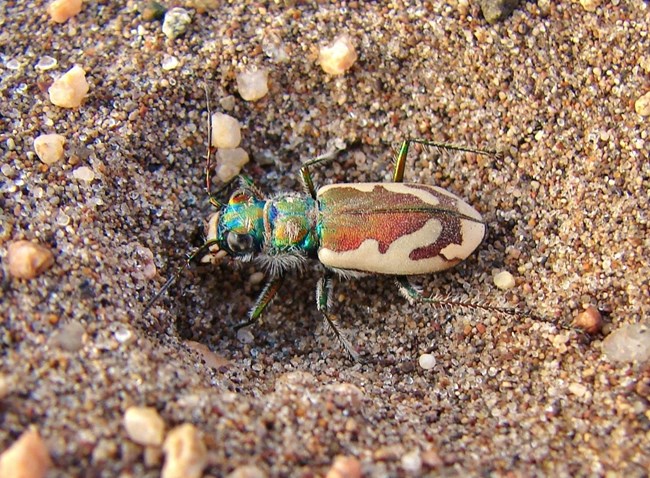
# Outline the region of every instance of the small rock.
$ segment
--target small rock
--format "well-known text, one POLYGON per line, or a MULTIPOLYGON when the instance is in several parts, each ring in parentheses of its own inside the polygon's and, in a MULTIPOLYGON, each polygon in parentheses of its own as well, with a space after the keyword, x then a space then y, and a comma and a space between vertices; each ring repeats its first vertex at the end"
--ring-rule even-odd
POLYGON ((168 39, 174 39, 185 33, 191 21, 191 17, 188 11, 182 8, 173 8, 166 12, 162 27, 163 32, 168 39))
POLYGON ((80 106, 83 99, 86 97, 89 90, 89 85, 86 79, 84 69, 76 65, 59 78, 55 80, 48 90, 50 100, 54 105, 67 108, 75 108, 80 106))
POLYGON ((183 424, 173 429, 168 433, 163 446, 163 450, 165 454, 165 461, 160 478, 201 478, 204 469, 207 463, 207 450, 199 431, 191 424, 183 424))
POLYGON ((155 1, 149 1, 141 5, 140 12, 144 20, 148 21, 158 20, 164 17, 165 11, 165 7, 159 3, 155 1))
POLYGON ((636 113, 642 116, 650 116, 650 92, 647 93, 638 98, 635 102, 635 109, 636 113))
POLYGON ((38 70, 46 71, 55 67, 58 65, 58 61, 54 58, 46 55, 46 56, 41 57, 35 67, 38 70))
POLYGON ((487 22, 491 24, 506 18, 510 15, 519 4, 519 0, 479 0, 479 4, 481 8, 484 17, 487 22))
POLYGON ((249 162, 249 157, 245 150, 241 148, 237 148, 233 149, 218 149, 218 168, 216 172, 217 177, 223 182, 227 182, 239 174, 243 166, 249 162))
POLYGON ((12 389, 9 378, 7 376, 0 373, 0 400, 1 400, 10 394, 12 389))
POLYGON ((41 161, 46 164, 50 165, 60 160, 63 156, 64 151, 65 137, 58 134, 43 134, 34 139, 34 150, 41 161))
POLYGON ((24 240, 20 240, 9 244, 7 255, 8 272, 14 277, 22 279, 32 279, 41 274, 52 266, 54 262, 54 258, 50 250, 39 244, 24 240))
POLYGON ((235 118, 229 115, 221 113, 214 113, 212 116, 212 137, 211 142, 213 147, 230 149, 238 147, 241 141, 241 127, 239 121, 235 118))
POLYGON ((585 11, 592 12, 596 11, 596 10, 600 4, 600 0, 580 0, 580 4, 581 4, 585 11))
POLYGON ((436 359, 434 355, 427 353, 420 355, 418 362, 421 368, 425 370, 430 370, 434 368, 436 364, 436 359))
POLYGON ((360 478, 362 474, 361 464, 357 458, 350 456, 344 456, 340 455, 335 457, 334 462, 326 474, 326 478, 360 478))
POLYGON ((352 67, 358 57, 354 46, 349 36, 345 35, 340 35, 329 45, 321 48, 319 54, 319 63, 325 72, 332 75, 340 75, 352 67))
POLYGON ((507 290, 513 288, 515 285, 515 280, 513 276, 510 272, 506 271, 500 271, 494 275, 493 280, 496 287, 502 290, 507 290))
POLYGON ((126 410, 123 421, 127 434, 132 441, 141 445, 148 446, 148 445, 159 446, 162 444, 163 440, 165 424, 155 408, 149 407, 131 407, 126 410))
POLYGON ((72 352, 80 350, 83 346, 83 334, 85 333, 85 329, 79 321, 75 320, 71 320, 63 325, 52 337, 52 341, 53 345, 57 346, 67 351, 72 352))
POLYGON ((411 474, 417 475, 421 471, 422 465, 422 459, 420 453, 420 451, 416 449, 409 452, 403 455, 401 459, 401 463, 403 470, 411 474))
POLYGON ((0 477, 31 478, 40 478, 44 477, 51 466, 51 461, 48 449, 39 434, 36 428, 32 426, 19 437, 19 439, 0 455, 0 477))
POLYGON ((93 170, 86 166, 81 166, 73 171, 74 178, 83 181, 87 182, 91 182, 95 179, 95 174, 93 170))
POLYGON ((161 64, 162 69, 168 71, 176 69, 180 63, 178 58, 176 56, 170 55, 166 55, 163 59, 163 60, 161 64))
POLYGON ((82 6, 82 0, 55 0, 49 4, 47 11, 53 21, 57 23, 62 23, 66 21, 70 18, 80 13, 82 6))
POLYGON ((268 92, 268 70, 264 69, 252 70, 245 71, 237 75, 236 79, 238 91, 241 97, 246 101, 255 101, 265 96, 268 92))
POLYGON ((607 336, 604 340, 602 345, 605 356, 610 360, 614 362, 628 362, 635 361, 642 362, 650 359, 650 325, 637 323, 633 324, 624 325, 607 336))
POLYGON ((591 335, 598 334, 602 330, 603 322, 601 314, 596 307, 590 305, 585 308, 585 310, 577 315, 574 319, 573 326, 582 330, 591 335))
POLYGON ((573 382, 568 385, 568 390, 574 395, 579 398, 583 398, 585 397, 590 393, 588 388, 584 385, 580 383, 576 382, 573 382))

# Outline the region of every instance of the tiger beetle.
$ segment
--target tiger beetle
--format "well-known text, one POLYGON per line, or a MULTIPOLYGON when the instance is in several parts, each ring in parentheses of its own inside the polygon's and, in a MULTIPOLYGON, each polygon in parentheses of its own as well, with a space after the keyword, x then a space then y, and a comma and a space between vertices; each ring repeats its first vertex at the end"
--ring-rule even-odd
POLYGON ((468 257, 481 243, 486 234, 486 224, 479 212, 457 196, 439 187, 423 184, 403 182, 407 154, 411 145, 416 144, 449 150, 496 156, 495 152, 418 139, 403 140, 396 156, 392 183, 351 183, 331 184, 316 190, 310 171, 312 167, 332 159, 328 157, 321 157, 305 162, 299 171, 304 193, 282 193, 270 198, 264 196, 249 178, 240 177, 238 188, 225 203, 211 193, 210 170, 210 154, 211 136, 209 142, 206 164, 206 187, 212 204, 217 210, 209 220, 205 243, 188 256, 187 260, 147 304, 145 313, 194 259, 218 263, 226 257, 245 262, 255 261, 266 271, 267 281, 249 313, 248 320, 236 328, 241 328, 255 323, 278 292, 288 271, 301 269, 308 260, 317 258, 326 269, 317 286, 316 304, 327 325, 353 360, 359 360, 358 355, 344 334, 339 330, 331 313, 333 274, 347 278, 375 274, 394 276, 399 291, 410 302, 428 303, 443 307, 457 307, 517 315, 515 310, 479 303, 454 300, 444 297, 424 297, 409 280, 409 276, 438 272, 451 268, 468 257))

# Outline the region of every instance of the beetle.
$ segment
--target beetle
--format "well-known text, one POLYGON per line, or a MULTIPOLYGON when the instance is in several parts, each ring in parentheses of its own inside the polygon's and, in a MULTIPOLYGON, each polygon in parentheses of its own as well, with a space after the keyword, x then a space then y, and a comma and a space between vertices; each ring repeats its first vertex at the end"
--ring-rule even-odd
POLYGON ((318 259, 326 271, 318 283, 316 297, 317 308, 323 315, 325 322, 352 358, 358 360, 358 355, 343 333, 339 330, 331 313, 332 277, 336 274, 347 278, 375 274, 394 275, 399 290, 409 301, 506 313, 512 313, 511 309, 438 297, 425 297, 409 282, 409 276, 439 272, 451 268, 471 255, 484 239, 488 228, 480 213, 459 197, 439 187, 423 184, 403 182, 407 155, 411 144, 496 156, 494 152, 419 139, 408 139, 403 141, 396 155, 392 183, 349 183, 331 184, 316 190, 310 171, 311 167, 332 159, 321 157, 305 162, 299 170, 304 192, 282 193, 270 198, 263 195, 250 179, 241 176, 239 186, 225 203, 210 193, 210 150, 207 155, 206 184, 211 203, 217 210, 209 219, 205 241, 150 301, 145 310, 149 309, 154 302, 195 258, 216 263, 227 257, 244 262, 255 261, 266 270, 267 280, 241 328, 256 322, 279 290, 288 271, 299 269, 310 259, 318 259))

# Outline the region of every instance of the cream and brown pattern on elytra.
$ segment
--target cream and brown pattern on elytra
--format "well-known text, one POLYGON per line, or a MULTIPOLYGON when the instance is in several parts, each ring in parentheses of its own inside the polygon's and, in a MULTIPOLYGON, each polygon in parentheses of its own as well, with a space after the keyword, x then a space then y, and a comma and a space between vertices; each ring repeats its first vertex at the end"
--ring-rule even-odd
POLYGON ((430 273, 450 268, 470 255, 482 241, 486 228, 479 213, 458 197, 438 187, 418 184, 392 183, 357 183, 325 186, 318 191, 320 247, 318 254, 321 262, 328 267, 369 272, 402 275, 430 273))

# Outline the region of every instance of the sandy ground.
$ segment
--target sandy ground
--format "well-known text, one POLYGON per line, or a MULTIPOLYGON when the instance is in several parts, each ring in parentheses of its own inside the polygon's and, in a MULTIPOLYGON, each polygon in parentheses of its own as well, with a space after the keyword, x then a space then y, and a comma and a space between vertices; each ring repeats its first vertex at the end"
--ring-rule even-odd
POLYGON ((0 3, 0 148, 2 152, 0 253, 5 257, 10 241, 34 239, 52 249, 56 264, 34 280, 16 280, 5 273, 0 295, 0 451, 9 447, 31 423, 39 429, 54 463, 48 476, 159 476, 163 458, 156 447, 146 450, 129 439, 121 423, 125 409, 136 404, 156 407, 168 428, 187 421, 199 427, 209 454, 205 476, 223 476, 247 464, 270 476, 318 476, 327 473, 337 455, 357 457, 365 476, 467 475, 647 476, 650 468, 650 369, 642 364, 608 362, 601 350, 602 337, 624 324, 649 320, 648 194, 650 187, 648 120, 635 112, 634 102, 650 89, 649 4, 640 0, 607 2, 591 13, 576 1, 526 2, 501 24, 487 26, 474 2, 433 2, 415 6, 334 6, 222 5, 208 12, 196 13, 184 37, 166 40, 159 21, 144 21, 135 2, 87 2, 79 16, 61 25, 48 20, 43 1, 0 3), (261 322, 239 337, 232 327, 241 322, 261 289, 255 265, 192 266, 144 318, 144 304, 202 240, 203 222, 212 211, 203 188, 207 114, 204 87, 206 80, 216 112, 229 103, 244 127, 242 144, 253 160, 243 169, 268 195, 300 189, 297 173, 301 162, 345 144, 338 162, 315 171, 316 184, 390 180, 393 150, 402 139, 415 136, 502 151, 504 159, 414 150, 407 167, 406 180, 441 185, 471 202, 488 219, 490 234, 478 251, 459 268, 418 280, 426 292, 534 311, 542 319, 408 305, 389 278, 375 277, 336 282, 333 309, 366 362, 353 364, 324 329, 314 303, 314 289, 322 267, 316 262, 301 275, 292 275, 261 322), (49 103, 47 86, 76 63, 86 69, 91 93, 78 110, 62 109, 49 103), (357 46, 359 59, 343 77, 328 77, 317 64, 318 47, 347 32, 357 46), (235 74, 249 67, 269 68, 270 93, 260 101, 246 103, 237 93, 235 74), (45 167, 33 153, 33 138, 54 131, 67 137, 65 159, 45 167), (592 337, 568 327, 585 305, 597 306, 606 321, 603 332, 592 337), (516 277, 516 287, 502 292, 491 281, 495 270, 508 270, 516 277), (83 165, 95 171, 92 183, 77 179, 73 172, 83 165), (426 351, 436 358, 433 370, 422 370, 417 360, 426 351), (50 71, 34 68, 47 55, 59 61, 50 71), (174 70, 163 69, 172 55, 180 62, 174 70))

